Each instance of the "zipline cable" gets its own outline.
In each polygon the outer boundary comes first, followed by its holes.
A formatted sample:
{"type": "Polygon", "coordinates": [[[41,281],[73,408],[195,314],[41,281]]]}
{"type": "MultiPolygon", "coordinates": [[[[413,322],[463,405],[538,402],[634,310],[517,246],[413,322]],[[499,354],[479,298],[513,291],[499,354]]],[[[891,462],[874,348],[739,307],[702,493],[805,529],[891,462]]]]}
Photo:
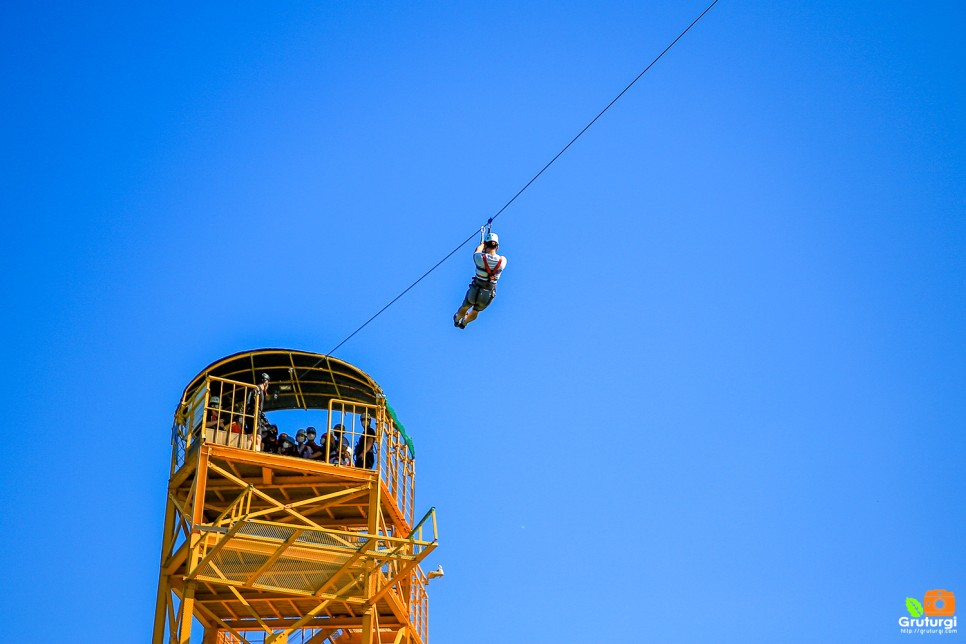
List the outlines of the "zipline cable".
{"type": "MultiPolygon", "coordinates": [[[[498,217],[561,156],[642,77],[693,27],[714,7],[718,0],[713,0],[702,12],[605,107],[568,143],[544,166],[495,214],[487,220],[486,225],[490,225],[498,217]]],[[[474,232],[438,262],[365,322],[328,352],[329,357],[343,345],[396,302],[476,236],[479,231],[474,229],[474,232]]]]}

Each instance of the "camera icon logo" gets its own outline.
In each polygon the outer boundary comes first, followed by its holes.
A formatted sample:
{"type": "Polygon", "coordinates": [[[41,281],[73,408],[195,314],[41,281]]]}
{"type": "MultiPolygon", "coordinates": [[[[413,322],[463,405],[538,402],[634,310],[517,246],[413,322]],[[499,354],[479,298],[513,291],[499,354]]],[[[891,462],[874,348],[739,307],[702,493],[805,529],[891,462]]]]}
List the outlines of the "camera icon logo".
{"type": "Polygon", "coordinates": [[[942,616],[953,616],[955,613],[955,596],[951,591],[941,590],[930,590],[925,593],[923,604],[923,612],[925,616],[937,617],[942,616]]]}

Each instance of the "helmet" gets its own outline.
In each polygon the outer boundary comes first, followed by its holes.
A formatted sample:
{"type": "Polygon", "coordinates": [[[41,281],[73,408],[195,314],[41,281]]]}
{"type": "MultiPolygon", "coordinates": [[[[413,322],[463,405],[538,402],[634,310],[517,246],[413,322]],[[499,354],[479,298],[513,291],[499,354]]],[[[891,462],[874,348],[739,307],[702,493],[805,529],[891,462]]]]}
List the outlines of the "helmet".
{"type": "Polygon", "coordinates": [[[296,438],[305,438],[306,436],[306,430],[304,429],[298,429],[296,434],[296,438]]]}
{"type": "Polygon", "coordinates": [[[306,434],[311,437],[315,437],[317,434],[316,430],[314,427],[310,426],[305,431],[306,434]]]}
{"type": "Polygon", "coordinates": [[[487,232],[484,236],[483,243],[493,243],[499,246],[499,238],[497,234],[492,232],[487,232]]]}
{"type": "Polygon", "coordinates": [[[263,372],[261,375],[261,380],[264,381],[270,381],[270,377],[268,374],[263,372]]]}
{"type": "Polygon", "coordinates": [[[216,396],[211,396],[209,400],[209,406],[213,408],[220,408],[220,397],[216,396]]]}

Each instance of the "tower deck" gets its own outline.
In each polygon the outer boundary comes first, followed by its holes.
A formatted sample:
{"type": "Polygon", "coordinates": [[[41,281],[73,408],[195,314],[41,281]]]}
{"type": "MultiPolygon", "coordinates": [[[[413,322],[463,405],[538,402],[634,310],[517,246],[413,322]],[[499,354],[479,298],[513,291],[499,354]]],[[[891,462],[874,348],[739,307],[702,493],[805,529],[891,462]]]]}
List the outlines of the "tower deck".
{"type": "Polygon", "coordinates": [[[411,443],[378,387],[363,372],[330,357],[276,350],[239,354],[209,367],[186,388],[176,413],[154,641],[188,643],[193,621],[203,625],[206,643],[285,642],[297,632],[305,642],[341,644],[388,641],[424,644],[428,638],[427,578],[418,565],[436,546],[435,510],[414,520],[415,460],[411,443]],[[287,409],[292,403],[304,409],[325,409],[329,421],[338,420],[318,449],[303,458],[269,451],[267,410],[287,409]],[[265,374],[262,386],[236,379],[280,363],[285,368],[274,367],[278,380],[265,374]],[[345,446],[356,442],[355,459],[345,456],[345,446]]]}

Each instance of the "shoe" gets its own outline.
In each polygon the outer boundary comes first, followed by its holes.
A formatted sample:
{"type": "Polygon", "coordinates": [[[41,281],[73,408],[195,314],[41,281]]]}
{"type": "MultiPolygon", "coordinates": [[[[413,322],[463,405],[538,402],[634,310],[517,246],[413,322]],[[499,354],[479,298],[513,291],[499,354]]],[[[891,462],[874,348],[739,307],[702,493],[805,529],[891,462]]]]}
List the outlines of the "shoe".
{"type": "Polygon", "coordinates": [[[458,314],[454,314],[453,318],[454,326],[458,328],[463,328],[460,323],[460,319],[458,316],[458,314]]]}
{"type": "Polygon", "coordinates": [[[466,322],[461,319],[457,324],[457,327],[461,329],[465,329],[466,327],[466,322]]]}

